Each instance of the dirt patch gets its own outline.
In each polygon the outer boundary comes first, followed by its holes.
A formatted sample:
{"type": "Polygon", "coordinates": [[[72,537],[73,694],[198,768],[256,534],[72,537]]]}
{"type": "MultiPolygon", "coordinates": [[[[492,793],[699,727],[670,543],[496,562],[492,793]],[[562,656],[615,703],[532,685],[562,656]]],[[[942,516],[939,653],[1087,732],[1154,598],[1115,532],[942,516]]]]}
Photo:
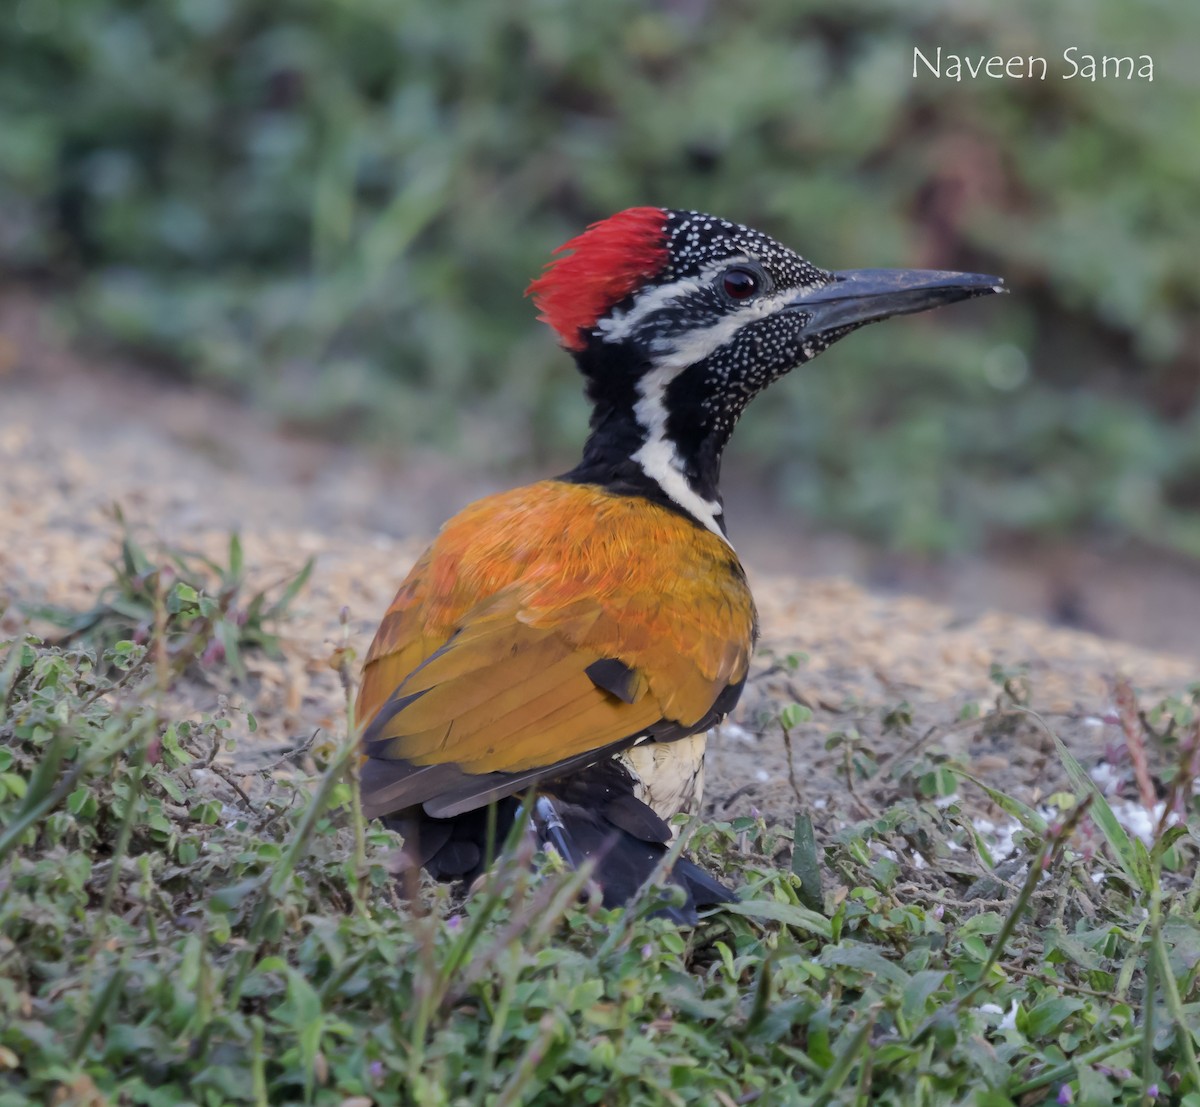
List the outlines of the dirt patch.
{"type": "MultiPolygon", "coordinates": [[[[283,659],[250,658],[251,679],[243,689],[200,674],[183,690],[191,710],[211,713],[224,696],[239,699],[258,716],[259,731],[239,734],[238,758],[261,765],[316,732],[344,733],[344,694],[328,659],[338,647],[363,651],[399,580],[439,521],[496,482],[456,472],[445,460],[409,455],[402,467],[385,465],[354,449],[289,438],[263,418],[211,394],[80,361],[46,338],[33,312],[4,320],[0,423],[0,609],[9,601],[0,630],[13,631],[29,603],[87,606],[109,577],[120,534],[108,510],[115,501],[152,547],[157,539],[219,555],[233,526],[241,531],[248,565],[259,583],[286,578],[312,555],[317,567],[286,628],[283,659]]],[[[1116,735],[1106,718],[1112,678],[1124,673],[1141,689],[1145,703],[1181,691],[1200,676],[1196,661],[1005,613],[972,614],[923,599],[873,594],[844,579],[797,579],[755,571],[755,549],[770,550],[764,529],[746,556],[762,617],[762,639],[754,677],[740,708],[711,744],[708,810],[723,819],[756,811],[789,820],[797,807],[850,811],[870,804],[848,793],[856,756],[896,767],[903,758],[952,756],[1030,804],[1063,785],[1047,732],[1033,717],[1019,716],[1010,727],[982,729],[961,717],[997,696],[992,666],[1027,669],[1033,707],[1052,723],[1085,764],[1095,764],[1116,735]],[[813,714],[792,729],[790,759],[778,718],[781,707],[800,702],[813,714]]],[[[895,771],[889,786],[904,790],[903,772],[895,771]]]]}

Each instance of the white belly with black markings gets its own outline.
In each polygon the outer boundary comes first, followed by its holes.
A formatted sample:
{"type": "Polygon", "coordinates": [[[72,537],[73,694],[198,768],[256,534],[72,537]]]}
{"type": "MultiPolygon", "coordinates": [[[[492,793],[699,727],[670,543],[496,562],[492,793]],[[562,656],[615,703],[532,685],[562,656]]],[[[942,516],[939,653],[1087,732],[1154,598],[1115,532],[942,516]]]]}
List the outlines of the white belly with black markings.
{"type": "Polygon", "coordinates": [[[694,815],[699,813],[703,796],[704,778],[704,755],[708,732],[701,732],[686,738],[671,742],[647,742],[616,755],[633,776],[637,798],[652,808],[660,817],[669,822],[679,813],[694,815]]]}

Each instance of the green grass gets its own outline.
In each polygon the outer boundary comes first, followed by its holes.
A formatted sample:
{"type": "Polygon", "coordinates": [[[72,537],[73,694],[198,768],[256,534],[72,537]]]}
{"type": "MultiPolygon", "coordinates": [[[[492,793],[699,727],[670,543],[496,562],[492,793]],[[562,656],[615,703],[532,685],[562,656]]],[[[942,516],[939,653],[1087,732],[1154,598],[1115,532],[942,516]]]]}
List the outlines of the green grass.
{"type": "MultiPolygon", "coordinates": [[[[1058,751],[1077,785],[1053,821],[998,793],[994,799],[1023,820],[1016,861],[995,864],[950,791],[959,770],[918,753],[885,770],[860,751],[847,752],[848,785],[885,781],[890,801],[868,817],[785,829],[749,819],[696,828],[687,847],[741,892],[742,902],[683,931],[654,916],[657,892],[622,912],[602,909],[581,874],[563,873],[519,843],[497,876],[464,896],[426,884],[399,895],[394,834],[362,821],[353,798],[354,746],[343,741],[313,780],[286,766],[236,778],[217,756],[231,739],[233,715],[181,722],[164,704],[154,642],[50,645],[26,635],[0,645],[0,1107],[25,1103],[430,1105],[637,1104],[1093,1104],[1200,1103],[1200,875],[1200,816],[1194,796],[1195,704],[1174,702],[1147,716],[1171,757],[1163,780],[1184,819],[1146,846],[1128,836],[1064,746],[1058,751]]],[[[980,727],[1030,718],[1014,678],[1002,673],[1008,691],[980,727]]],[[[888,727],[906,726],[904,706],[889,710],[888,727]]]]}

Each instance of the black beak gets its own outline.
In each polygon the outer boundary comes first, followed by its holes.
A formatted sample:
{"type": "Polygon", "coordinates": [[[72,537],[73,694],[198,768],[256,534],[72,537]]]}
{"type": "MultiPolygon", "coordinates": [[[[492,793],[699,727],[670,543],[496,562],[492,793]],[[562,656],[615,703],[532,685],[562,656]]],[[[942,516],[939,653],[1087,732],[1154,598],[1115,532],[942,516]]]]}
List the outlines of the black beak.
{"type": "Polygon", "coordinates": [[[986,275],[939,271],[874,269],[833,272],[831,283],[797,296],[789,307],[812,315],[812,320],[804,329],[810,333],[821,333],[844,327],[852,327],[902,314],[914,313],[979,296],[1005,292],[1002,278],[986,275]]]}

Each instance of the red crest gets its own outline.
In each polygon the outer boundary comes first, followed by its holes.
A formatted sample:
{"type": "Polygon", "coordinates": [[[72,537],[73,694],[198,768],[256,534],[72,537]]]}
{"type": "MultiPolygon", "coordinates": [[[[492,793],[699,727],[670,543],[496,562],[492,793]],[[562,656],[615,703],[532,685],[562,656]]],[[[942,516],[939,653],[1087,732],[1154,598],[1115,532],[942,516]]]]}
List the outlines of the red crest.
{"type": "Polygon", "coordinates": [[[581,350],[587,343],[581,332],[589,330],[616,304],[664,268],[668,255],[666,236],[667,211],[657,207],[630,208],[589,226],[584,232],[560,246],[540,277],[531,282],[526,291],[539,310],[539,318],[551,326],[568,350],[581,350]]]}

